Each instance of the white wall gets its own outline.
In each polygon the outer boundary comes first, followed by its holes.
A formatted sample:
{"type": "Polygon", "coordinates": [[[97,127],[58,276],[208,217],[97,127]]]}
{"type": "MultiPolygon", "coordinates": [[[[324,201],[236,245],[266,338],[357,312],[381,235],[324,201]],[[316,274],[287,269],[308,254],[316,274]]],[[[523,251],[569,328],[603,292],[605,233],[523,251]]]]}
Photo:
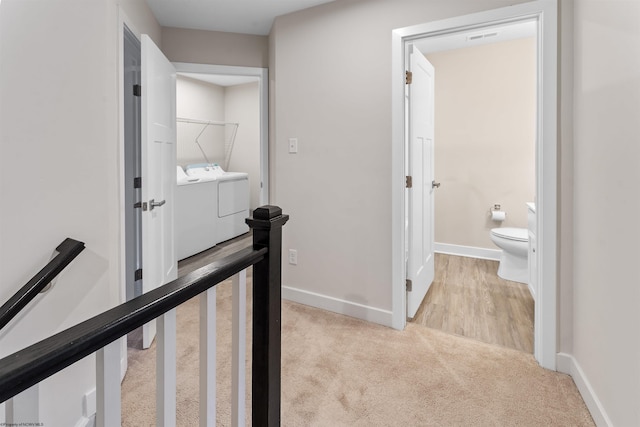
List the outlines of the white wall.
{"type": "MultiPolygon", "coordinates": [[[[2,0],[0,10],[0,301],[4,302],[49,260],[53,249],[67,236],[86,242],[87,248],[60,276],[56,286],[31,304],[20,319],[11,323],[0,335],[0,356],[4,356],[87,318],[118,303],[120,295],[120,235],[117,55],[119,30],[116,0],[85,1],[2,0]]],[[[74,425],[81,417],[82,395],[95,385],[93,355],[42,383],[40,421],[47,425],[74,425]]],[[[158,38],[161,30],[144,2],[133,1],[120,2],[138,29],[158,38]]]]}
{"type": "MultiPolygon", "coordinates": [[[[250,190],[250,208],[254,209],[259,206],[260,196],[260,95],[258,82],[225,87],[178,75],[177,84],[177,113],[178,117],[234,123],[239,123],[228,166],[225,170],[233,172],[244,172],[249,174],[250,190]]],[[[194,163],[203,163],[204,159],[195,141],[196,137],[211,162],[218,163],[225,169],[225,148],[232,136],[232,126],[210,126],[198,137],[204,125],[178,122],[177,160],[179,165],[184,166],[194,163]]]]}
{"type": "Polygon", "coordinates": [[[258,207],[260,203],[260,103],[259,82],[225,87],[225,121],[239,123],[238,129],[229,165],[229,171],[249,173],[250,191],[250,209],[252,210],[258,207]]]}
{"type": "MultiPolygon", "coordinates": [[[[185,118],[208,121],[225,122],[225,91],[224,87],[178,75],[176,88],[177,116],[185,118]]],[[[196,137],[210,162],[217,163],[224,166],[226,137],[224,126],[208,126],[202,133],[203,125],[177,122],[177,161],[179,165],[184,166],[195,163],[205,163],[203,156],[195,141],[196,137]]]]}
{"type": "MultiPolygon", "coordinates": [[[[573,355],[612,426],[640,426],[640,309],[640,273],[638,269],[640,229],[638,218],[640,207],[639,187],[640,177],[640,125],[640,1],[583,1],[575,1],[574,87],[574,224],[573,355]]],[[[606,419],[596,418],[600,425],[606,425],[606,419]]]]}
{"type": "Polygon", "coordinates": [[[490,239],[490,229],[497,227],[527,227],[527,202],[535,201],[536,76],[536,39],[531,37],[429,54],[428,58],[435,68],[435,179],[442,184],[435,194],[435,242],[491,249],[497,249],[490,239]],[[497,203],[507,214],[505,222],[491,221],[489,210],[497,203]]]}
{"type": "Polygon", "coordinates": [[[273,176],[272,203],[279,205],[292,217],[284,231],[284,250],[298,249],[298,266],[284,265],[283,282],[288,297],[387,324],[391,321],[391,66],[391,33],[392,29],[510,5],[513,1],[466,1],[442,2],[369,0],[363,1],[336,2],[277,18],[270,36],[271,77],[274,94],[271,122],[274,132],[270,148],[273,176]],[[291,136],[299,138],[299,154],[288,154],[288,140],[291,136]]]}

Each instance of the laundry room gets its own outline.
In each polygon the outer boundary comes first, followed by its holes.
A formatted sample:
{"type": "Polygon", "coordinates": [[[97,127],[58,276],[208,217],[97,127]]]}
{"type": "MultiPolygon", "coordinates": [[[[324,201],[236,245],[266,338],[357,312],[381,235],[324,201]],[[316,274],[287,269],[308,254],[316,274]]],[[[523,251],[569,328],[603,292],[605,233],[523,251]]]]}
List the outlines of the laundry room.
{"type": "Polygon", "coordinates": [[[193,73],[178,73],[176,81],[177,154],[176,225],[176,248],[179,259],[183,259],[230,239],[245,233],[248,229],[244,221],[260,203],[261,182],[260,141],[260,83],[258,77],[193,73]]]}

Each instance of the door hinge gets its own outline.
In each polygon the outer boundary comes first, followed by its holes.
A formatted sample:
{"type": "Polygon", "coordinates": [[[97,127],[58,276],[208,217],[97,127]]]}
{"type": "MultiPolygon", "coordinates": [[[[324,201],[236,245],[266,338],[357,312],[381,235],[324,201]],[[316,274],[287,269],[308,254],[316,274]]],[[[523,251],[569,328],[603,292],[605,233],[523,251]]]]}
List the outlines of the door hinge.
{"type": "Polygon", "coordinates": [[[141,188],[142,186],[142,178],[140,177],[135,177],[134,180],[134,188],[141,188]]]}
{"type": "Polygon", "coordinates": [[[134,208],[142,208],[142,202],[137,202],[135,203],[134,204],[134,208]]]}
{"type": "Polygon", "coordinates": [[[135,271],[135,281],[142,280],[142,269],[139,269],[135,271]]]}
{"type": "Polygon", "coordinates": [[[406,188],[412,188],[412,176],[406,176],[406,188]]]}
{"type": "Polygon", "coordinates": [[[139,97],[143,94],[142,93],[141,85],[137,84],[136,83],[133,87],[133,95],[137,97],[139,97]]]}
{"type": "Polygon", "coordinates": [[[406,71],[405,80],[406,84],[411,84],[412,82],[412,72],[410,71],[406,71]]]}
{"type": "Polygon", "coordinates": [[[406,291],[412,291],[412,281],[409,279],[407,279],[406,282],[406,291]]]}

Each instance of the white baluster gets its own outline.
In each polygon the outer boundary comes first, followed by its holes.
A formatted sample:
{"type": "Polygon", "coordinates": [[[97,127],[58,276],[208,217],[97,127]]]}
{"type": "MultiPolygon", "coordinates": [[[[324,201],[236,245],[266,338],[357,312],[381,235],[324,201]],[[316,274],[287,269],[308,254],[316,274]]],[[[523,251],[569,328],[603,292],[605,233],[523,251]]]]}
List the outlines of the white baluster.
{"type": "Polygon", "coordinates": [[[200,348],[199,363],[200,383],[199,422],[200,426],[213,427],[216,423],[216,289],[213,287],[200,294],[200,348]]]}
{"type": "Polygon", "coordinates": [[[245,383],[246,373],[245,359],[246,353],[246,269],[233,276],[232,283],[233,290],[232,297],[232,425],[235,426],[245,425],[245,393],[246,387],[245,383]]]}
{"type": "Polygon", "coordinates": [[[120,349],[120,340],[116,340],[96,352],[96,427],[102,427],[119,426],[121,423],[121,387],[120,380],[121,376],[120,349]]]}
{"type": "Polygon", "coordinates": [[[156,402],[157,426],[162,427],[175,427],[176,423],[176,309],[174,308],[156,319],[157,333],[156,379],[157,383],[156,402]]]}
{"type": "Polygon", "coordinates": [[[7,425],[18,425],[22,424],[26,425],[30,423],[36,423],[40,422],[39,417],[39,384],[36,384],[10,399],[6,402],[6,421],[7,425]]]}

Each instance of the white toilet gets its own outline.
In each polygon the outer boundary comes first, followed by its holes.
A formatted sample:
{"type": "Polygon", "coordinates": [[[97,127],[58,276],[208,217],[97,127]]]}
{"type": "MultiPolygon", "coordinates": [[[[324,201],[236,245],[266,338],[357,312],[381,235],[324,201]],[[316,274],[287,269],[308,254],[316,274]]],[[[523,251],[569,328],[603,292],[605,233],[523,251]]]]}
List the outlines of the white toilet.
{"type": "Polygon", "coordinates": [[[502,252],[498,270],[498,276],[506,280],[523,283],[527,283],[529,278],[528,269],[528,230],[524,228],[512,228],[506,227],[504,228],[495,228],[491,229],[490,237],[494,244],[501,248],[502,252]]]}

